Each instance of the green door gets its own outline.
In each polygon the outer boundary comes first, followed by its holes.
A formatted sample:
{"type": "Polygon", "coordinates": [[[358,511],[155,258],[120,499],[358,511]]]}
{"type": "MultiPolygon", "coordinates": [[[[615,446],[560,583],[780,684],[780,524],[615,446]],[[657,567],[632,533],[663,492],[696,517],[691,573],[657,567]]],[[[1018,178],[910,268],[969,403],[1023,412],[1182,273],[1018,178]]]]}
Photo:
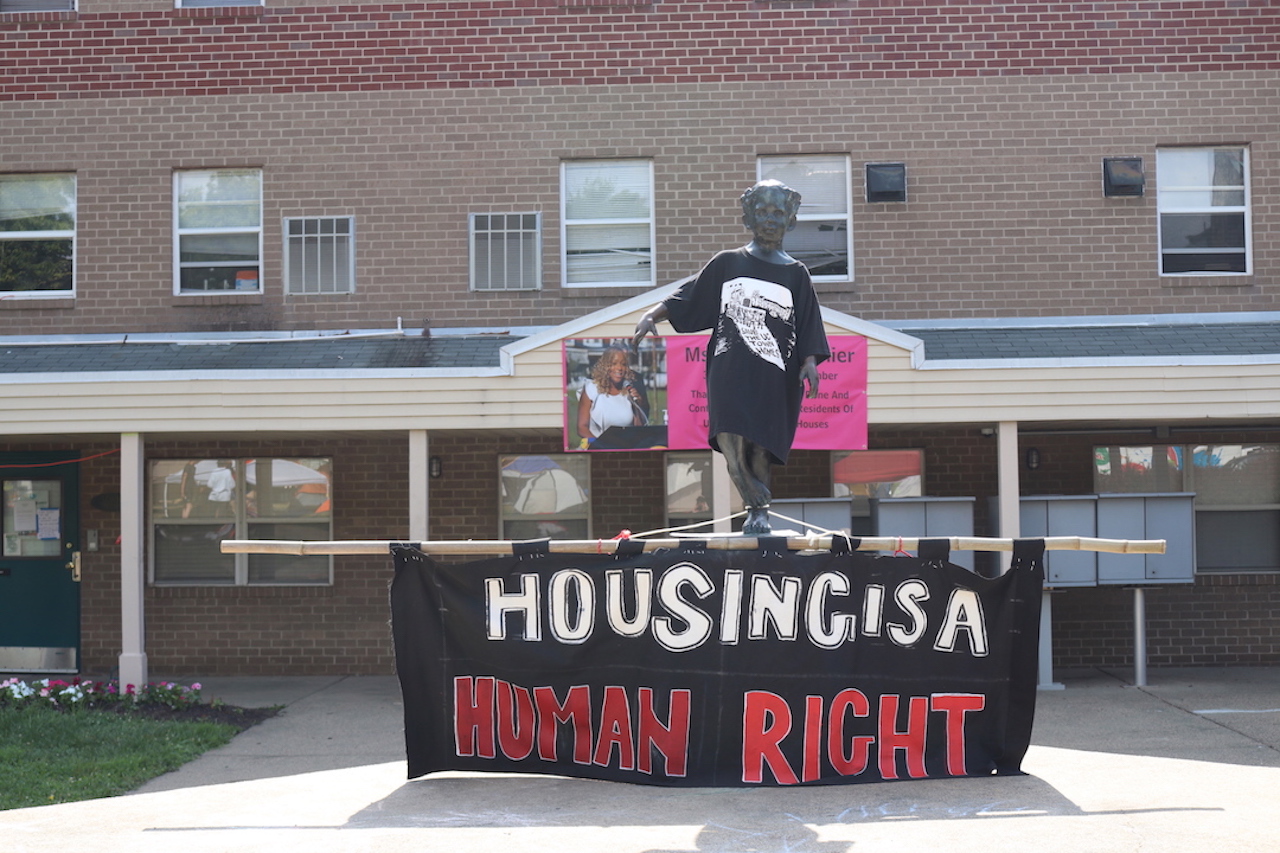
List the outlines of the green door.
{"type": "Polygon", "coordinates": [[[36,672],[59,673],[78,672],[80,655],[80,568],[78,511],[79,499],[78,466],[75,453],[0,454],[0,487],[3,499],[3,537],[0,541],[0,672],[36,672]]]}

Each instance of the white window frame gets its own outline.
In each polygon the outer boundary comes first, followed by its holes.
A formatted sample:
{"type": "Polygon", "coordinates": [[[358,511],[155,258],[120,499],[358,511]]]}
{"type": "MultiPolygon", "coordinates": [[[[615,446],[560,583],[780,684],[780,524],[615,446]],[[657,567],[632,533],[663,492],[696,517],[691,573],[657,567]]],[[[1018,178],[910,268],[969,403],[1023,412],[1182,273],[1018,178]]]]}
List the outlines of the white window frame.
{"type": "Polygon", "coordinates": [[[590,539],[592,526],[591,471],[590,456],[585,453],[568,453],[526,454],[502,454],[497,458],[498,496],[498,539],[529,539],[544,538],[552,531],[540,530],[535,534],[515,536],[509,534],[507,524],[512,523],[530,528],[542,521],[556,526],[560,521],[580,523],[585,522],[585,536],[550,536],[550,538],[590,539]],[[585,497],[585,501],[563,510],[544,513],[523,513],[516,508],[521,495],[514,490],[521,489],[541,472],[530,472],[528,476],[509,476],[503,473],[503,467],[520,458],[548,462],[562,469],[576,469],[580,474],[569,472],[585,497]]]}
{"type": "Polygon", "coordinates": [[[560,181],[561,192],[560,207],[560,239],[561,283],[563,288],[609,287],[628,287],[651,288],[656,284],[656,233],[654,213],[654,173],[652,160],[641,158],[603,159],[562,161],[560,181]],[[569,258],[569,233],[572,228],[612,226],[647,226],[648,244],[647,262],[649,273],[646,279],[570,281],[571,273],[569,258]],[[647,168],[648,216],[640,217],[570,219],[568,215],[569,175],[571,170],[593,168],[605,168],[611,164],[622,166],[634,166],[641,163],[647,168]]]}
{"type": "MultiPolygon", "coordinates": [[[[525,211],[502,213],[473,213],[469,215],[468,230],[468,242],[470,263],[469,272],[470,288],[472,292],[495,293],[526,291],[537,291],[542,289],[542,213],[525,211]],[[491,235],[500,234],[513,235],[521,241],[520,250],[522,254],[525,248],[523,239],[532,238],[531,276],[528,282],[520,271],[516,271],[517,286],[481,286],[482,257],[484,253],[480,249],[477,238],[486,234],[491,235]],[[517,227],[492,228],[492,219],[501,217],[509,225],[513,216],[519,223],[517,227]],[[482,229],[477,225],[479,217],[489,217],[490,227],[482,229]],[[524,227],[524,217],[533,217],[533,227],[524,227]]],[[[505,283],[514,279],[505,272],[511,268],[506,262],[510,253],[499,253],[505,273],[500,277],[494,277],[492,261],[495,255],[491,250],[488,254],[490,261],[489,284],[498,278],[505,283]]]]}
{"type": "MultiPolygon", "coordinates": [[[[1215,276],[1243,276],[1252,274],[1252,238],[1250,175],[1250,148],[1246,145],[1215,145],[1211,146],[1185,146],[1157,148],[1157,267],[1160,276],[1175,278],[1215,276]],[[1245,271],[1225,271],[1201,270],[1166,272],[1164,258],[1170,254],[1205,254],[1205,249],[1166,249],[1164,243],[1164,215],[1179,213],[1228,214],[1243,214],[1244,247],[1243,252],[1245,271]],[[1243,185],[1180,186],[1172,184],[1161,167],[1162,157],[1173,152],[1212,152],[1219,150],[1240,151],[1242,155],[1243,185]],[[1188,190],[1207,192],[1238,191],[1242,193],[1244,205],[1200,206],[1174,206],[1172,192],[1188,190]]],[[[1240,247],[1224,247],[1220,253],[1239,253],[1240,247]]]]}
{"type": "MultiPolygon", "coordinates": [[[[175,507],[174,494],[148,495],[147,534],[149,542],[148,577],[150,585],[158,587],[215,587],[219,588],[302,587],[324,587],[333,585],[333,557],[312,556],[328,561],[323,580],[294,583],[250,581],[250,564],[255,555],[233,554],[233,573],[231,581],[222,583],[205,580],[168,579],[157,576],[158,550],[156,540],[158,528],[206,527],[218,524],[218,519],[207,515],[184,518],[179,503],[175,507]],[[165,507],[164,513],[158,511],[159,504],[165,507]],[[171,507],[176,514],[170,516],[171,507]]],[[[231,516],[223,523],[234,526],[234,532],[226,535],[226,539],[252,540],[253,525],[273,523],[273,517],[250,512],[246,500],[246,489],[239,486],[247,482],[245,465],[253,458],[289,459],[285,457],[261,457],[223,457],[232,464],[237,486],[229,503],[231,516]]],[[[332,540],[333,514],[331,506],[325,517],[319,521],[307,521],[305,516],[296,515],[279,517],[275,523],[291,523],[319,527],[322,522],[328,524],[328,533],[321,541],[332,540]]],[[[150,459],[148,463],[148,479],[155,490],[155,466],[184,460],[150,459]]],[[[313,461],[324,462],[332,472],[332,459],[328,457],[307,457],[313,461]]],[[[333,484],[331,474],[327,493],[331,500],[333,484]]],[[[175,487],[166,481],[165,488],[175,487]]],[[[191,462],[204,461],[190,457],[191,462]]]]}
{"type": "Polygon", "coordinates": [[[262,168],[218,168],[214,169],[187,169],[175,171],[173,175],[173,259],[173,293],[179,296],[202,296],[239,293],[261,294],[264,290],[263,281],[265,270],[263,247],[263,198],[264,176],[262,168]],[[258,214],[256,226],[204,227],[181,227],[179,223],[181,202],[180,183],[183,176],[188,175],[215,173],[242,174],[256,174],[258,178],[258,189],[257,198],[258,214]],[[257,242],[257,257],[256,266],[258,271],[257,288],[250,290],[227,289],[215,290],[183,290],[181,270],[190,267],[247,267],[246,263],[228,262],[202,263],[181,261],[182,237],[187,236],[218,235],[255,234],[257,242]]]}
{"type": "Polygon", "coordinates": [[[73,12],[77,10],[76,0],[0,0],[0,14],[16,14],[46,12],[73,12]]]}
{"type": "MultiPolygon", "coordinates": [[[[715,510],[717,496],[714,469],[717,463],[712,450],[680,450],[664,452],[664,512],[665,522],[668,527],[678,527],[704,524],[715,520],[715,510]],[[672,511],[673,488],[679,487],[673,478],[679,474],[676,466],[687,466],[683,473],[687,475],[693,474],[694,465],[702,468],[703,492],[701,496],[706,500],[706,510],[672,511]]],[[[735,515],[745,510],[743,501],[736,488],[730,486],[728,491],[730,512],[735,515]]],[[[740,529],[743,518],[734,519],[735,526],[740,529]]],[[[709,527],[699,528],[708,531],[709,527]]]]}
{"type": "Polygon", "coordinates": [[[73,197],[71,208],[73,227],[69,229],[59,229],[43,231],[0,231],[0,241],[71,240],[71,285],[70,289],[50,290],[22,290],[0,291],[0,297],[8,299],[41,299],[74,298],[76,293],[77,263],[78,182],[76,174],[72,172],[49,172],[45,173],[11,174],[0,174],[0,180],[9,179],[19,180],[53,176],[70,178],[73,197]]]}
{"type": "Polygon", "coordinates": [[[283,275],[285,292],[290,295],[309,296],[337,295],[354,293],[356,289],[356,225],[354,216],[331,216],[286,217],[283,221],[282,233],[283,245],[283,275]],[[334,283],[338,284],[336,273],[341,269],[345,275],[345,286],[341,289],[320,289],[320,280],[315,275],[322,276],[327,265],[334,273],[334,283]],[[307,231],[307,223],[319,224],[326,222],[346,222],[346,232],[307,231]],[[347,260],[339,263],[338,246],[345,241],[347,260]],[[294,249],[297,244],[302,246],[301,264],[294,264],[294,249]],[[293,223],[304,223],[304,233],[293,234],[293,223]],[[302,288],[296,286],[295,275],[301,277],[302,288]],[[310,264],[307,257],[313,254],[317,256],[310,264]],[[309,246],[314,246],[314,252],[306,251],[309,246]]]}
{"type": "Polygon", "coordinates": [[[812,278],[814,282],[854,281],[852,162],[848,154],[814,154],[775,155],[760,155],[757,159],[757,180],[763,180],[774,176],[802,194],[802,203],[797,219],[798,226],[803,223],[829,223],[838,230],[843,227],[845,233],[846,273],[829,275],[814,273],[812,267],[801,253],[794,251],[784,239],[784,248],[791,254],[811,267],[812,278]],[[785,177],[787,165],[803,168],[807,164],[815,166],[824,161],[837,161],[843,164],[844,178],[841,184],[843,192],[843,212],[833,211],[806,212],[804,186],[792,186],[796,182],[785,177]]]}

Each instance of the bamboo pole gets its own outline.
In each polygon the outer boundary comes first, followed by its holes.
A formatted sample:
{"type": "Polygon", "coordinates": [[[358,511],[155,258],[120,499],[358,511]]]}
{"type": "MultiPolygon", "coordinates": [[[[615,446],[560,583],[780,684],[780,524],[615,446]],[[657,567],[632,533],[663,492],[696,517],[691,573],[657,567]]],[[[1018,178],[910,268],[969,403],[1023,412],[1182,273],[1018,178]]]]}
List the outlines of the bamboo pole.
{"type": "MultiPolygon", "coordinates": [[[[353,555],[386,554],[393,544],[410,544],[429,555],[502,555],[511,553],[513,543],[509,540],[428,541],[400,543],[390,540],[307,541],[275,540],[226,540],[221,543],[221,553],[232,554],[321,555],[353,555]]],[[[1127,554],[1164,554],[1166,547],[1166,540],[1123,540],[1068,536],[1043,537],[1045,550],[1086,551],[1127,554]]],[[[547,540],[547,548],[552,553],[614,554],[620,540],[547,540]]],[[[862,537],[856,550],[893,552],[918,550],[922,537],[862,537]]],[[[1015,540],[977,537],[952,537],[948,540],[953,551],[1013,551],[1015,540]]],[[[753,550],[760,547],[755,537],[734,536],[708,538],[703,541],[707,550],[753,550]]],[[[829,550],[836,535],[786,537],[788,550],[829,550]]],[[[645,552],[680,547],[690,542],[690,538],[629,540],[643,543],[645,552]]]]}

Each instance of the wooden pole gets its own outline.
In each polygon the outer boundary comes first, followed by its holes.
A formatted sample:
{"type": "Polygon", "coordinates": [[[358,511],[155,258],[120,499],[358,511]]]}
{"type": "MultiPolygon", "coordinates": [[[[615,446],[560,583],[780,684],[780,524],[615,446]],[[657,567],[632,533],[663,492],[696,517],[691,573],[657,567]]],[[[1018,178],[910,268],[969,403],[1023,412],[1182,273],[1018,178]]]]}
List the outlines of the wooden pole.
{"type": "MultiPolygon", "coordinates": [[[[222,553],[297,555],[349,555],[386,554],[395,541],[387,540],[311,541],[267,540],[226,540],[221,543],[222,553]]],[[[1126,554],[1165,554],[1165,540],[1122,540],[1067,536],[1054,536],[1043,538],[1046,550],[1090,551],[1126,554]]],[[[511,553],[513,543],[508,540],[467,540],[407,542],[425,553],[436,555],[502,555],[511,553]]],[[[547,540],[548,551],[557,553],[614,554],[620,540],[547,540]]],[[[919,549],[920,537],[861,537],[857,551],[910,551],[919,549]]],[[[977,537],[950,537],[950,550],[997,551],[1013,551],[1015,540],[977,537]]],[[[753,550],[759,547],[755,537],[734,536],[696,540],[704,542],[707,550],[753,550]]],[[[829,550],[835,537],[829,536],[787,537],[788,550],[829,550]]],[[[645,551],[678,548],[690,542],[690,538],[627,540],[643,542],[645,551]]]]}

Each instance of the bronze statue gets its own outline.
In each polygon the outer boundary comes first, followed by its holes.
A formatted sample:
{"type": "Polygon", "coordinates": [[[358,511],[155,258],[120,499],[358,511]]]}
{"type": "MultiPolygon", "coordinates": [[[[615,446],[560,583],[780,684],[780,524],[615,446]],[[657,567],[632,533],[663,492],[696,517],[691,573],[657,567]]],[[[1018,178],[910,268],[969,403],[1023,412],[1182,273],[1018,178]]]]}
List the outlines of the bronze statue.
{"type": "Polygon", "coordinates": [[[815,397],[819,387],[817,364],[830,356],[818,303],[807,268],[782,250],[783,237],[795,226],[801,195],[780,182],[768,179],[751,187],[741,197],[744,224],[753,234],[753,240],[744,247],[719,253],[691,280],[639,319],[632,344],[637,345],[647,334],[657,334],[656,324],[666,319],[681,334],[713,329],[706,356],[710,446],[724,455],[731,477],[748,511],[742,530],[745,535],[765,535],[771,531],[769,519],[771,465],[786,463],[796,429],[803,396],[815,397]]]}

